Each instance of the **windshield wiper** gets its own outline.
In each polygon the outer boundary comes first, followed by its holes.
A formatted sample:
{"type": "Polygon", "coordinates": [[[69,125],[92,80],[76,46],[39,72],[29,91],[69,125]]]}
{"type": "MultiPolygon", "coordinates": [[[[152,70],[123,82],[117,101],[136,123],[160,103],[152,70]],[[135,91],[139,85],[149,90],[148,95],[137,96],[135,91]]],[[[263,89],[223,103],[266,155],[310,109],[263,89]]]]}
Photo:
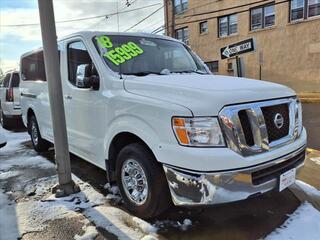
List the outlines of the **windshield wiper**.
{"type": "Polygon", "coordinates": [[[197,73],[202,75],[207,74],[209,73],[198,70],[186,70],[184,71],[177,71],[172,73],[197,73]]]}
{"type": "Polygon", "coordinates": [[[128,73],[124,73],[122,74],[128,75],[143,76],[149,75],[149,74],[164,75],[159,72],[149,71],[140,71],[142,72],[128,73]]]}

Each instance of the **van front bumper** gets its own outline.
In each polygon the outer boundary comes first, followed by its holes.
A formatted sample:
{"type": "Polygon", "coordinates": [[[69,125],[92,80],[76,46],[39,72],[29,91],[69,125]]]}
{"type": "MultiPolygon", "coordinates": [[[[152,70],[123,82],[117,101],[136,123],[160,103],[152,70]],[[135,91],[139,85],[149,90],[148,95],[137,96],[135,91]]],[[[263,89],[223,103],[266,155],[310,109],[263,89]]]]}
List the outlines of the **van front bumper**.
{"type": "Polygon", "coordinates": [[[163,165],[171,194],[172,199],[174,204],[180,206],[207,205],[225,203],[246,199],[271,190],[277,188],[279,184],[279,176],[283,173],[293,168],[299,169],[304,163],[305,157],[306,155],[305,146],[291,153],[276,159],[269,161],[265,163],[250,167],[227,171],[209,172],[196,172],[167,165],[163,165]]]}

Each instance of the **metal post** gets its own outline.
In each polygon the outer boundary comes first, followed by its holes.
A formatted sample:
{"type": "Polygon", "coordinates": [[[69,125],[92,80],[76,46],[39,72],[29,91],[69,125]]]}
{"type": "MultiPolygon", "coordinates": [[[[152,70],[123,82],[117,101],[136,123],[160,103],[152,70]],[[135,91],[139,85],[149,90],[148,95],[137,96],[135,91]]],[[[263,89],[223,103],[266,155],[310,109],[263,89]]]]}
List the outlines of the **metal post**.
{"type": "Polygon", "coordinates": [[[172,8],[171,11],[172,9],[171,15],[172,13],[171,24],[171,37],[173,38],[177,37],[175,35],[175,7],[174,0],[171,1],[172,8]]]}
{"type": "Polygon", "coordinates": [[[54,137],[55,157],[57,168],[59,183],[53,190],[58,198],[64,196],[80,191],[79,187],[73,182],[71,175],[71,170],[67,136],[65,116],[63,101],[63,97],[59,63],[59,57],[57,45],[57,40],[54,16],[54,13],[52,0],[38,0],[39,11],[40,15],[40,21],[42,36],[44,56],[46,76],[47,77],[49,98],[52,120],[53,133],[54,137]]]}

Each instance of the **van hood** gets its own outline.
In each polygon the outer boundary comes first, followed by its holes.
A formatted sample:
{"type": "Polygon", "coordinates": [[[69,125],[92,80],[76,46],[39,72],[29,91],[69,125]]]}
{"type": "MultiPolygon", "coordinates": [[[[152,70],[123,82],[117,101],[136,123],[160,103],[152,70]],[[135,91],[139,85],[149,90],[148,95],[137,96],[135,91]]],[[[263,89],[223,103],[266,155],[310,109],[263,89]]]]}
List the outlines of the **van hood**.
{"type": "Polygon", "coordinates": [[[190,74],[153,75],[141,77],[134,77],[128,76],[124,81],[125,90],[131,93],[165,101],[176,104],[182,105],[190,109],[195,116],[216,116],[222,108],[227,105],[263,100],[292,96],[296,95],[294,91],[289,88],[282,85],[264,81],[217,75],[200,75],[196,73],[190,74]]]}

